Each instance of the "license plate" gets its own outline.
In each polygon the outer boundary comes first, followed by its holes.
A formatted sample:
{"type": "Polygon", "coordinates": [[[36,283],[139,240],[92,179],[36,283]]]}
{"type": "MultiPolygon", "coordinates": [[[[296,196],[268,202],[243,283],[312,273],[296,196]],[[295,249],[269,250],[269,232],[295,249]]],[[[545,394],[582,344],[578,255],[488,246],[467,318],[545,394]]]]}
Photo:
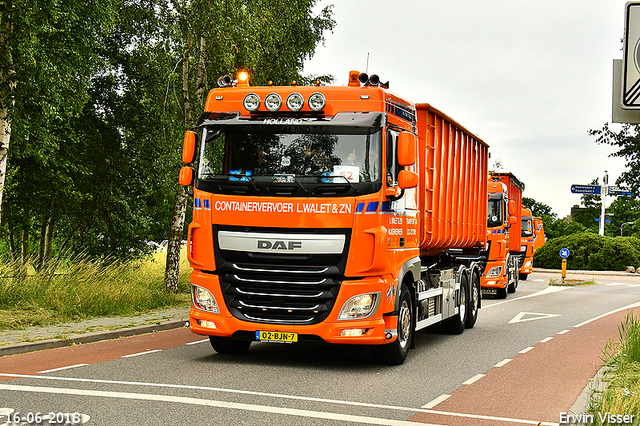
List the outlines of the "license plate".
{"type": "Polygon", "coordinates": [[[298,334],[296,333],[283,332],[265,331],[256,331],[256,340],[268,342],[287,343],[298,342],[298,334]]]}
{"type": "Polygon", "coordinates": [[[483,288],[482,290],[482,294],[497,294],[497,289],[493,288],[483,288]]]}

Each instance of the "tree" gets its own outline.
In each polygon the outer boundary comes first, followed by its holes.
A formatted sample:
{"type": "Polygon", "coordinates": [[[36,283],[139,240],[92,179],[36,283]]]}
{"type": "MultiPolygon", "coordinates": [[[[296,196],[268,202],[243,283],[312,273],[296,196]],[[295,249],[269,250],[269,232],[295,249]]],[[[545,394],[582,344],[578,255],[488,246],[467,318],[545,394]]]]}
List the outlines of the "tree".
{"type": "MultiPolygon", "coordinates": [[[[20,235],[23,261],[28,258],[29,236],[33,227],[43,224],[53,225],[54,221],[51,214],[52,200],[62,200],[59,174],[70,164],[58,156],[60,148],[71,141],[67,134],[67,123],[81,112],[89,98],[88,93],[91,78],[103,65],[103,59],[98,50],[98,41],[108,34],[113,24],[113,17],[120,4],[120,0],[35,0],[28,2],[5,0],[0,5],[0,201],[1,218],[15,254],[15,233],[20,235]],[[5,195],[7,202],[12,195],[17,202],[5,206],[5,195]]],[[[45,239],[51,236],[43,225],[45,239]]]]}
{"type": "Polygon", "coordinates": [[[640,125],[636,124],[624,124],[621,130],[617,132],[610,129],[606,122],[601,130],[590,130],[589,134],[596,137],[596,143],[603,144],[607,144],[618,148],[619,149],[610,156],[624,158],[626,169],[617,180],[616,183],[620,185],[627,185],[632,191],[637,192],[640,188],[640,125]]]}
{"type": "MultiPolygon", "coordinates": [[[[312,56],[318,43],[322,41],[324,31],[332,29],[335,23],[331,18],[331,7],[324,8],[319,15],[314,15],[312,9],[317,0],[263,0],[259,1],[239,0],[224,0],[215,2],[200,0],[171,0],[162,9],[169,23],[176,22],[171,33],[176,34],[174,54],[177,63],[182,63],[180,79],[172,80],[181,84],[182,103],[180,112],[184,120],[183,131],[193,125],[195,111],[202,111],[207,83],[216,80],[218,76],[242,69],[249,71],[255,84],[264,84],[270,80],[277,84],[288,83],[293,80],[300,81],[304,60],[312,56]]],[[[166,264],[165,287],[174,291],[177,287],[180,250],[187,200],[184,188],[179,187],[176,192],[166,264]]]]}

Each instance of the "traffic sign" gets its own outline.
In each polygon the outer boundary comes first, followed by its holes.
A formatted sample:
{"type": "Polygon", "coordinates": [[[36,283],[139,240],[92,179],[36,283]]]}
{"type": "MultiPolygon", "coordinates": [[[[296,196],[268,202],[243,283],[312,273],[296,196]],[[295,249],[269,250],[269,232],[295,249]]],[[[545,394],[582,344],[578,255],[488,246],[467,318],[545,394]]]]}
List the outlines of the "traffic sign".
{"type": "Polygon", "coordinates": [[[622,108],[631,109],[636,109],[640,108],[640,11],[640,3],[636,2],[628,2],[626,6],[625,21],[624,53],[623,60],[622,103],[622,108]]]}
{"type": "Polygon", "coordinates": [[[571,193],[592,194],[600,194],[601,192],[601,186],[597,185],[583,185],[575,184],[571,186],[571,193]]]}
{"type": "Polygon", "coordinates": [[[570,253],[569,249],[565,248],[562,248],[559,253],[561,258],[565,259],[569,257],[570,253]]]}
{"type": "Polygon", "coordinates": [[[634,193],[624,188],[609,186],[608,191],[608,195],[615,196],[632,196],[634,193]]]}

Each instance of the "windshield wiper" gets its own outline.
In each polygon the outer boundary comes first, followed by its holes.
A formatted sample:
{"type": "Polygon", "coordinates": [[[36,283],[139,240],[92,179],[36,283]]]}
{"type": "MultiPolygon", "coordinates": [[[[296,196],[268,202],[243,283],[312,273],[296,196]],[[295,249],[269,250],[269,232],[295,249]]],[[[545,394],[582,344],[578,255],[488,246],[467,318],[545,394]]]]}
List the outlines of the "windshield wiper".
{"type": "MultiPolygon", "coordinates": [[[[357,193],[355,194],[362,195],[346,176],[342,175],[322,175],[321,178],[334,178],[338,177],[339,178],[343,178],[350,187],[352,189],[357,193]]],[[[334,183],[336,182],[331,182],[334,183]]]]}
{"type": "Polygon", "coordinates": [[[241,173],[228,173],[227,175],[239,179],[236,181],[241,182],[249,182],[254,190],[257,192],[260,192],[260,190],[250,177],[245,174],[241,173]]]}

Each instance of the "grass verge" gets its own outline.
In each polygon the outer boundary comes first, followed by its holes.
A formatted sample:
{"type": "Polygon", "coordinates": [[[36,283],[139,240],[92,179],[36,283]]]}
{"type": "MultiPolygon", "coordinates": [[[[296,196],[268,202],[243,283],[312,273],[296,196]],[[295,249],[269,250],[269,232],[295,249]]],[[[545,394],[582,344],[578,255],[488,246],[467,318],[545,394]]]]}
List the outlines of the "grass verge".
{"type": "Polygon", "coordinates": [[[0,330],[19,329],[26,327],[76,321],[103,316],[131,315],[140,312],[163,307],[188,306],[189,300],[189,275],[191,270],[184,254],[181,259],[178,293],[175,294],[164,290],[165,252],[157,252],[146,258],[125,263],[107,263],[80,258],[75,258],[58,267],[54,274],[48,273],[21,273],[18,264],[6,264],[0,266],[0,330]]]}
{"type": "Polygon", "coordinates": [[[603,416],[607,414],[625,416],[623,415],[633,416],[632,425],[640,425],[640,317],[636,317],[631,312],[619,328],[620,336],[620,342],[616,344],[611,340],[604,349],[603,359],[608,370],[603,377],[606,387],[603,391],[593,393],[588,409],[589,413],[594,414],[594,425],[608,425],[609,423],[603,420],[603,416]]]}

